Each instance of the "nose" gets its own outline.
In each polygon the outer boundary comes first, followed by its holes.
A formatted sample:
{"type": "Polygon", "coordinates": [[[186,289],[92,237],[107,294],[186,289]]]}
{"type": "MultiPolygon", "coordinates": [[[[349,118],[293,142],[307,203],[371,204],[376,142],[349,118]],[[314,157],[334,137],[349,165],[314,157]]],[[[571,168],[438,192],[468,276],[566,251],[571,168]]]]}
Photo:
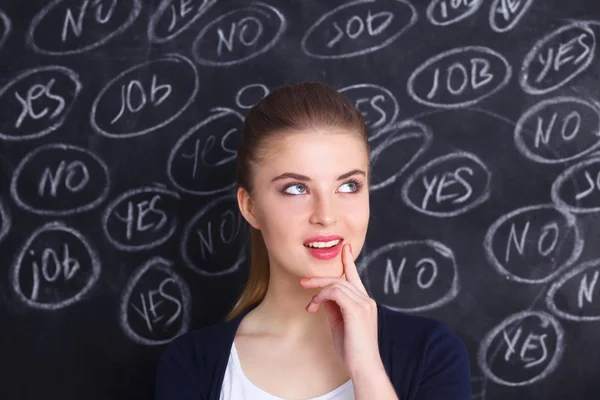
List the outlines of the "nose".
{"type": "Polygon", "coordinates": [[[335,205],[332,198],[328,196],[324,195],[317,195],[313,197],[313,209],[311,214],[310,221],[313,224],[317,224],[326,226],[337,222],[337,216],[336,212],[335,205]]]}

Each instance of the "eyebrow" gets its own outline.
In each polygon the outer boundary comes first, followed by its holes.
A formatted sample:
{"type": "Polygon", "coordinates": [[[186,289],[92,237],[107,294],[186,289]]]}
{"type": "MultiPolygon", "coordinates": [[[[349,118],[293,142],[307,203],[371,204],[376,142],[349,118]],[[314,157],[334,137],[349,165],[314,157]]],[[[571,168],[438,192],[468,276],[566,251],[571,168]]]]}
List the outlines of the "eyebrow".
{"type": "MultiPolygon", "coordinates": [[[[272,179],[271,182],[273,182],[287,178],[291,178],[297,180],[310,182],[311,178],[307,176],[289,172],[286,172],[272,179]]],[[[359,169],[355,169],[341,175],[337,179],[337,181],[343,180],[351,176],[358,174],[366,175],[365,171],[359,169]]]]}

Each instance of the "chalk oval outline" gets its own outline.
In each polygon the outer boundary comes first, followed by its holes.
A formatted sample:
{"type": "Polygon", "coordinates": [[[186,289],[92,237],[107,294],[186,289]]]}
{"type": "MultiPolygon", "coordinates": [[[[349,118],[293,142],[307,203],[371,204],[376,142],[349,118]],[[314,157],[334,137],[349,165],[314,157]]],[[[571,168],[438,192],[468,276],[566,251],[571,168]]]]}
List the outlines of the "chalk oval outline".
{"type": "Polygon", "coordinates": [[[4,26],[5,31],[3,36],[1,37],[0,38],[0,51],[1,51],[8,38],[12,31],[12,23],[9,17],[1,10],[0,11],[0,20],[4,26]]]}
{"type": "Polygon", "coordinates": [[[12,226],[12,218],[10,213],[8,209],[5,205],[2,198],[0,196],[0,219],[1,223],[0,228],[0,243],[7,236],[12,226]]]}
{"type": "Polygon", "coordinates": [[[233,10],[221,15],[205,26],[196,37],[192,44],[192,56],[197,64],[210,67],[217,67],[221,66],[226,67],[242,63],[254,58],[270,50],[281,38],[287,29],[287,21],[284,15],[276,8],[268,4],[261,2],[254,2],[250,5],[233,10]],[[226,18],[233,14],[241,12],[246,10],[255,11],[261,14],[268,14],[268,10],[279,19],[280,24],[278,30],[270,41],[264,45],[257,51],[247,56],[230,61],[216,61],[202,57],[198,53],[197,49],[198,44],[212,27],[226,18]],[[259,6],[267,9],[267,11],[261,10],[259,6]]]}
{"type": "Polygon", "coordinates": [[[403,185],[401,191],[402,200],[408,206],[416,211],[430,216],[439,217],[452,217],[460,215],[470,211],[485,202],[489,198],[491,190],[491,181],[492,175],[488,168],[479,157],[472,153],[468,152],[453,152],[433,159],[420,167],[409,176],[403,185]],[[421,176],[430,169],[449,160],[458,159],[464,158],[472,161],[479,166],[486,176],[486,183],[483,191],[474,201],[463,206],[455,210],[446,212],[440,212],[429,210],[424,210],[413,203],[408,194],[411,187],[417,177],[421,176]]]}
{"type": "Polygon", "coordinates": [[[563,209],[570,213],[577,214],[591,213],[600,211],[600,206],[591,208],[586,208],[574,206],[569,204],[560,197],[559,192],[565,182],[575,173],[579,170],[594,164],[600,164],[600,155],[595,156],[584,160],[572,165],[565,170],[556,178],[551,187],[551,198],[556,207],[563,209]]]}
{"type": "Polygon", "coordinates": [[[191,296],[189,288],[187,284],[183,278],[173,270],[174,263],[160,256],[155,256],[144,263],[134,271],[132,275],[127,281],[125,289],[121,295],[119,308],[120,314],[119,319],[121,327],[127,337],[137,343],[147,345],[160,345],[169,343],[175,338],[189,330],[191,310],[191,296]],[[139,335],[129,326],[128,319],[128,303],[137,284],[143,275],[150,269],[157,269],[167,275],[175,281],[181,295],[181,299],[183,304],[182,309],[183,313],[181,326],[177,334],[172,338],[160,340],[152,340],[139,335]]]}
{"type": "Polygon", "coordinates": [[[171,150],[167,162],[167,176],[170,182],[179,190],[185,193],[195,195],[214,195],[231,189],[235,187],[236,183],[232,183],[222,188],[211,190],[195,190],[189,189],[179,184],[179,182],[174,179],[172,169],[175,156],[177,152],[188,138],[195,134],[196,132],[215,120],[232,114],[239,119],[243,124],[244,117],[236,111],[232,109],[221,107],[215,107],[210,111],[216,111],[212,115],[190,128],[185,134],[180,137],[171,150]]]}
{"type": "Polygon", "coordinates": [[[179,200],[181,198],[178,192],[157,186],[147,186],[128,190],[124,192],[108,204],[102,216],[102,226],[105,236],[111,244],[120,250],[130,252],[146,250],[154,248],[163,244],[172,236],[176,229],[178,224],[178,219],[176,216],[172,218],[171,227],[160,237],[148,243],[138,244],[126,244],[122,243],[113,237],[108,230],[108,221],[114,210],[126,199],[143,193],[159,193],[164,194],[179,200]]]}
{"type": "Polygon", "coordinates": [[[39,11],[37,15],[34,17],[27,30],[26,37],[26,44],[36,52],[45,55],[64,55],[79,54],[99,47],[103,45],[132,26],[135,21],[140,14],[142,9],[142,0],[132,0],[132,9],[126,21],[121,25],[111,32],[105,37],[84,47],[63,51],[58,51],[46,50],[38,46],[35,42],[35,31],[43,18],[61,3],[69,0],[54,0],[39,11]]]}
{"type": "MultiPolygon", "coordinates": [[[[215,277],[227,275],[236,272],[247,258],[244,252],[244,248],[239,249],[239,255],[233,265],[226,269],[216,272],[208,272],[205,270],[197,267],[190,257],[187,251],[188,243],[191,231],[198,221],[210,211],[221,203],[226,203],[230,201],[235,205],[236,200],[234,196],[229,194],[216,198],[211,201],[193,216],[186,224],[181,237],[180,246],[180,252],[185,264],[188,268],[202,276],[215,277]]],[[[238,233],[240,226],[238,222],[238,233]]]]}
{"type": "Polygon", "coordinates": [[[203,0],[204,2],[196,12],[194,16],[187,22],[177,29],[176,31],[165,37],[160,37],[156,35],[156,27],[157,25],[164,15],[169,6],[177,0],[161,0],[161,2],[154,13],[150,17],[147,30],[147,37],[151,43],[163,44],[173,39],[178,36],[190,27],[196,21],[207,13],[218,0],[203,0]]]}
{"type": "Polygon", "coordinates": [[[515,125],[514,136],[514,141],[518,151],[529,159],[536,162],[546,164],[557,164],[578,159],[600,147],[600,118],[600,108],[595,104],[576,97],[568,96],[559,96],[551,98],[545,99],[534,105],[525,111],[521,116],[515,125]],[[596,143],[574,155],[558,159],[550,159],[542,157],[532,152],[522,139],[523,125],[527,123],[530,118],[540,111],[550,106],[565,103],[576,103],[585,106],[594,112],[598,121],[596,128],[596,135],[598,139],[596,143]]]}
{"type": "Polygon", "coordinates": [[[194,64],[187,58],[178,54],[170,53],[153,60],[147,61],[143,63],[137,64],[123,71],[106,83],[104,87],[95,98],[91,108],[90,119],[90,123],[92,127],[98,134],[115,139],[123,139],[140,136],[150,133],[167,125],[177,118],[193,103],[199,89],[199,77],[198,72],[194,64]],[[194,87],[185,104],[174,114],[165,120],[156,125],[138,131],[121,134],[108,132],[99,126],[96,120],[96,116],[98,104],[108,90],[121,78],[131,72],[137,69],[142,69],[152,64],[161,62],[173,62],[177,65],[188,65],[192,69],[194,76],[194,87]]]}
{"type": "Polygon", "coordinates": [[[307,56],[319,59],[332,59],[349,58],[367,54],[379,50],[388,46],[397,39],[416,23],[418,19],[418,14],[415,7],[407,0],[394,0],[397,2],[407,6],[411,13],[411,17],[406,26],[402,27],[402,29],[382,43],[379,43],[365,49],[361,49],[353,52],[339,55],[320,55],[312,52],[307,49],[306,42],[316,28],[320,25],[327,19],[339,11],[344,9],[361,5],[362,4],[373,3],[377,0],[356,0],[341,5],[329,11],[321,16],[317,21],[313,23],[305,33],[301,41],[301,47],[303,51],[307,56]]]}
{"type": "Polygon", "coordinates": [[[527,53],[524,58],[521,67],[518,80],[521,87],[524,92],[533,95],[539,95],[547,93],[561,87],[574,79],[589,67],[595,57],[596,43],[596,37],[594,33],[590,28],[590,24],[583,22],[575,22],[561,27],[549,33],[537,41],[527,53]],[[583,64],[561,81],[548,88],[542,89],[538,89],[530,85],[528,81],[529,76],[528,69],[541,48],[557,36],[566,31],[579,28],[586,32],[592,37],[593,41],[589,54],[583,64]]]}
{"type": "Polygon", "coordinates": [[[394,109],[393,114],[387,122],[381,127],[374,128],[379,133],[375,135],[369,140],[375,139],[381,133],[380,131],[385,129],[391,125],[395,123],[399,113],[399,104],[396,98],[390,90],[382,86],[376,84],[368,83],[359,83],[351,85],[339,89],[339,92],[343,94],[349,91],[358,90],[364,88],[371,89],[382,92],[383,94],[391,99],[394,109]]]}
{"type": "Polygon", "coordinates": [[[497,8],[498,4],[500,0],[494,0],[490,8],[488,15],[488,21],[492,30],[498,33],[506,32],[512,29],[522,18],[528,10],[532,4],[534,0],[526,0],[523,7],[516,15],[513,20],[506,27],[500,28],[497,24],[494,18],[497,8]]]}
{"type": "Polygon", "coordinates": [[[505,87],[509,82],[512,76],[512,67],[504,56],[500,53],[486,46],[465,46],[444,51],[428,59],[414,70],[407,81],[407,91],[410,97],[415,101],[421,104],[433,107],[448,109],[460,108],[470,106],[478,103],[484,99],[491,96],[505,87]],[[471,51],[488,56],[493,57],[502,62],[505,67],[503,79],[497,83],[493,89],[478,96],[472,99],[458,103],[447,104],[428,101],[420,98],[414,91],[414,81],[426,68],[447,57],[465,52],[466,51],[471,51]]]}
{"type": "Polygon", "coordinates": [[[405,312],[421,312],[431,310],[442,306],[454,300],[460,291],[459,274],[455,256],[452,250],[441,242],[431,239],[413,240],[393,242],[384,245],[378,248],[364,257],[357,266],[357,271],[359,275],[368,274],[369,264],[378,257],[396,248],[403,248],[422,245],[429,247],[435,253],[450,261],[454,277],[449,289],[444,295],[434,302],[429,304],[410,308],[398,307],[382,303],[387,307],[396,311],[405,312]]]}
{"type": "Polygon", "coordinates": [[[548,308],[554,315],[567,320],[580,322],[583,321],[600,321],[600,313],[595,316],[577,316],[561,310],[557,306],[554,300],[557,291],[561,289],[564,284],[573,278],[589,269],[592,269],[600,267],[600,259],[594,259],[585,262],[568,271],[553,283],[546,295],[546,304],[548,308]]]}
{"type": "Polygon", "coordinates": [[[484,375],[496,383],[501,385],[513,387],[529,385],[545,378],[555,370],[559,362],[562,358],[565,344],[564,339],[564,330],[558,320],[553,316],[543,311],[538,311],[526,310],[509,316],[503,320],[485,335],[479,346],[477,353],[477,361],[484,375]],[[529,317],[536,317],[542,321],[542,323],[551,324],[556,334],[556,345],[555,352],[552,359],[541,373],[526,381],[520,382],[509,382],[495,375],[487,364],[486,355],[492,342],[501,332],[505,327],[519,320],[523,320],[529,317]]]}
{"type": "Polygon", "coordinates": [[[25,135],[15,136],[6,134],[0,131],[0,140],[17,141],[35,139],[45,136],[58,129],[63,125],[67,116],[70,112],[78,97],[82,89],[82,84],[77,73],[69,68],[58,65],[50,65],[37,68],[32,68],[22,71],[17,76],[12,79],[4,86],[0,90],[0,99],[13,86],[25,79],[31,75],[41,72],[52,71],[58,72],[66,76],[74,83],[75,87],[73,98],[58,120],[49,126],[37,132],[25,135]]]}
{"type": "Polygon", "coordinates": [[[417,160],[425,152],[429,149],[433,140],[433,135],[430,128],[426,125],[418,121],[409,119],[388,126],[380,130],[371,140],[379,137],[384,133],[392,131],[392,133],[378,144],[371,152],[370,161],[374,170],[376,162],[379,155],[398,142],[414,139],[421,139],[423,142],[417,151],[399,170],[381,182],[370,185],[370,190],[375,191],[386,187],[396,182],[417,160]],[[404,129],[413,127],[417,131],[410,131],[396,135],[393,131],[404,129]]]}
{"type": "Polygon", "coordinates": [[[66,216],[85,212],[95,208],[107,198],[111,182],[110,173],[107,166],[99,157],[89,150],[74,145],[58,144],[49,144],[37,147],[26,155],[20,162],[13,173],[10,186],[10,190],[11,196],[15,202],[19,207],[28,211],[39,215],[62,216],[66,216]],[[106,185],[97,197],[92,201],[73,209],[61,210],[50,210],[33,207],[26,203],[21,199],[17,190],[17,182],[23,170],[36,155],[48,150],[58,150],[72,152],[78,152],[83,153],[91,157],[95,161],[102,171],[106,179],[106,185]]]}
{"type": "Polygon", "coordinates": [[[33,308],[47,310],[57,310],[69,306],[82,300],[92,289],[98,280],[101,273],[101,265],[97,253],[90,244],[90,242],[77,229],[70,227],[59,221],[54,221],[37,228],[29,237],[18,252],[17,257],[11,268],[10,280],[13,290],[21,301],[33,308]],[[91,261],[91,270],[90,279],[80,291],[71,297],[56,303],[41,303],[31,300],[22,292],[19,282],[20,271],[22,267],[22,262],[26,252],[37,237],[44,232],[57,230],[66,232],[78,239],[85,248],[91,261]]]}
{"type": "Polygon", "coordinates": [[[576,220],[575,216],[563,209],[552,204],[548,204],[544,203],[517,208],[506,214],[501,215],[488,229],[483,241],[484,249],[484,253],[487,260],[500,275],[520,283],[537,284],[541,284],[546,283],[555,278],[577,261],[583,250],[584,244],[584,239],[576,220]],[[530,279],[521,277],[507,270],[497,259],[493,251],[492,243],[499,227],[514,217],[522,214],[539,210],[553,210],[562,216],[565,221],[565,225],[572,229],[574,234],[573,245],[573,249],[570,256],[553,272],[544,278],[538,279],[530,279]]]}
{"type": "Polygon", "coordinates": [[[428,21],[434,25],[441,26],[447,26],[456,23],[465,19],[476,13],[479,9],[483,3],[483,0],[476,0],[477,2],[476,6],[471,6],[469,10],[460,14],[456,17],[447,21],[443,21],[441,22],[434,18],[433,14],[435,6],[445,0],[431,0],[431,1],[426,10],[426,14],[428,21]]]}

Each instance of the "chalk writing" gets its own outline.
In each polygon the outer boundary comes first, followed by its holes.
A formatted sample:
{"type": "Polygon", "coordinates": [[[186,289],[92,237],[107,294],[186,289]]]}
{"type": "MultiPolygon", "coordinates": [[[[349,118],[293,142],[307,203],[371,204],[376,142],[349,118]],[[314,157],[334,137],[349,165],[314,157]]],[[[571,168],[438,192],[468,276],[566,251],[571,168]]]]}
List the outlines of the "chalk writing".
{"type": "Polygon", "coordinates": [[[233,196],[227,195],[213,200],[195,215],[191,219],[185,226],[180,247],[182,256],[187,266],[197,273],[203,276],[221,276],[237,271],[246,258],[244,249],[245,243],[240,242],[245,239],[240,234],[240,221],[237,203],[233,196]]]}
{"type": "Polygon", "coordinates": [[[476,13],[479,8],[483,4],[483,0],[432,0],[427,8],[426,15],[429,22],[435,25],[444,26],[453,24],[463,20],[476,13]]]}
{"type": "Polygon", "coordinates": [[[167,174],[170,180],[178,189],[187,193],[199,195],[209,195],[218,193],[234,188],[235,165],[238,143],[244,118],[234,110],[223,108],[217,108],[212,115],[192,128],[179,139],[171,151],[168,161],[167,174]]]}
{"type": "Polygon", "coordinates": [[[0,10],[0,50],[2,49],[4,45],[12,30],[12,24],[10,19],[4,12],[0,10]]]}
{"type": "Polygon", "coordinates": [[[360,274],[364,276],[370,293],[372,297],[386,306],[395,310],[417,312],[436,308],[449,302],[455,298],[459,290],[459,281],[455,258],[452,250],[441,243],[431,240],[423,241],[408,241],[392,243],[383,246],[364,257],[357,267],[360,274]]]}
{"type": "Polygon", "coordinates": [[[444,217],[452,217],[463,214],[483,203],[488,199],[490,194],[491,174],[486,166],[476,155],[466,152],[456,152],[436,158],[418,169],[407,179],[402,188],[402,198],[406,205],[418,211],[431,216],[444,217]]]}
{"type": "Polygon", "coordinates": [[[395,122],[399,111],[399,106],[395,97],[390,91],[383,87],[374,84],[362,83],[344,87],[338,91],[348,98],[362,115],[369,131],[370,140],[376,137],[378,131],[395,122]]]}
{"type": "Polygon", "coordinates": [[[584,263],[568,271],[553,283],[547,293],[546,299],[546,303],[550,311],[559,317],[569,320],[576,321],[600,321],[600,259],[595,259],[584,263]]]}
{"type": "Polygon", "coordinates": [[[0,198],[0,242],[6,237],[10,230],[11,226],[11,215],[9,211],[4,204],[2,198],[0,198]]]}
{"type": "Polygon", "coordinates": [[[121,298],[120,309],[120,325],[128,337],[137,343],[148,345],[158,345],[168,343],[174,338],[188,331],[191,317],[191,298],[189,289],[186,283],[174,270],[173,262],[159,257],[154,257],[136,269],[128,281],[121,298]]]}
{"type": "Polygon", "coordinates": [[[92,126],[98,133],[113,138],[128,138],[146,134],[167,125],[178,117],[193,101],[198,91],[199,83],[196,68],[187,58],[176,54],[170,54],[158,59],[137,65],[124,71],[111,80],[101,91],[96,98],[92,106],[90,119],[92,126]]]}
{"type": "Polygon", "coordinates": [[[38,53],[51,55],[74,54],[80,53],[100,47],[116,36],[122,33],[134,23],[142,10],[142,0],[54,0],[43,8],[33,19],[28,29],[26,39],[28,46],[38,53]]]}
{"type": "Polygon", "coordinates": [[[559,88],[571,81],[587,69],[594,59],[596,43],[595,35],[587,23],[575,22],[564,26],[545,36],[537,42],[534,45],[524,58],[519,75],[519,82],[523,90],[527,93],[537,95],[544,94],[559,88]]]}
{"type": "Polygon", "coordinates": [[[517,149],[528,158],[537,162],[551,164],[574,160],[600,148],[600,109],[596,104],[573,97],[557,97],[544,100],[527,110],[519,119],[515,127],[514,138],[517,149]]]}
{"type": "Polygon", "coordinates": [[[151,42],[158,43],[164,43],[176,37],[187,29],[210,9],[216,2],[216,0],[162,0],[156,10],[151,17],[148,26],[148,37],[151,42]]]}
{"type": "Polygon", "coordinates": [[[492,224],[488,230],[484,239],[484,246],[487,259],[497,272],[506,277],[518,282],[535,284],[548,282],[574,263],[579,257],[583,249],[583,238],[574,216],[561,209],[549,204],[541,204],[516,209],[501,217],[492,224]]]}
{"type": "Polygon", "coordinates": [[[96,252],[92,248],[87,240],[80,232],[60,222],[50,222],[40,227],[33,232],[22,247],[12,268],[10,277],[13,288],[21,301],[34,308],[49,310],[56,310],[70,305],[82,300],[95,284],[99,278],[101,266],[96,252]]]}
{"type": "Polygon", "coordinates": [[[557,206],[573,213],[588,213],[600,211],[600,157],[596,156],[575,164],[568,168],[557,177],[552,186],[551,190],[551,194],[553,202],[557,206]]]}
{"type": "Polygon", "coordinates": [[[301,42],[302,49],[307,56],[323,59],[333,59],[354,57],[370,53],[386,47],[392,43],[411,27],[418,19],[416,10],[408,0],[399,0],[386,2],[370,0],[360,0],[349,2],[337,7],[321,16],[305,33],[301,42]]]}
{"type": "Polygon", "coordinates": [[[257,83],[244,85],[237,93],[235,99],[236,104],[239,108],[244,109],[249,109],[268,94],[269,90],[267,86],[263,84],[257,83]]]}
{"type": "Polygon", "coordinates": [[[494,0],[490,8],[489,17],[489,23],[491,28],[496,32],[505,32],[515,27],[533,3],[533,0],[494,0]]]}
{"type": "Polygon", "coordinates": [[[0,119],[0,139],[16,141],[39,138],[48,134],[60,128],[80,93],[82,86],[78,75],[69,68],[54,65],[25,70],[0,89],[0,108],[2,115],[0,119]]]}
{"type": "Polygon", "coordinates": [[[496,383],[507,386],[519,386],[530,385],[545,378],[555,370],[562,357],[564,348],[564,330],[558,321],[551,315],[542,311],[524,311],[511,315],[486,334],[479,347],[478,354],[478,365],[487,377],[496,383]],[[496,358],[491,355],[497,348],[501,352],[496,358]]]}
{"type": "Polygon", "coordinates": [[[279,40],[287,29],[287,22],[283,14],[273,6],[260,2],[256,2],[251,5],[227,12],[206,25],[198,35],[192,46],[192,53],[195,61],[199,64],[207,66],[230,66],[245,62],[271,49],[279,40]]]}
{"type": "Polygon", "coordinates": [[[406,120],[389,126],[381,130],[380,133],[376,136],[379,140],[376,145],[371,151],[370,158],[372,173],[370,183],[370,189],[374,191],[381,189],[393,184],[429,147],[433,137],[430,128],[423,124],[412,120],[406,120]]]}
{"type": "Polygon", "coordinates": [[[468,46],[445,51],[427,60],[410,75],[407,84],[408,93],[416,101],[425,105],[447,108],[463,107],[475,104],[485,98],[490,96],[506,86],[512,74],[512,68],[503,55],[487,47],[479,46],[468,46]]]}
{"type": "Polygon", "coordinates": [[[150,186],[129,190],[116,198],[108,205],[103,215],[103,227],[105,235],[112,244],[120,250],[129,251],[137,251],[150,249],[165,243],[173,234],[177,226],[177,207],[180,197],[178,193],[159,186],[150,186]]]}
{"type": "Polygon", "coordinates": [[[88,150],[71,145],[51,144],[38,147],[25,156],[14,171],[10,189],[12,198],[18,206],[31,212],[43,215],[72,215],[93,209],[106,199],[110,185],[110,178],[107,166],[102,160],[88,150]]]}

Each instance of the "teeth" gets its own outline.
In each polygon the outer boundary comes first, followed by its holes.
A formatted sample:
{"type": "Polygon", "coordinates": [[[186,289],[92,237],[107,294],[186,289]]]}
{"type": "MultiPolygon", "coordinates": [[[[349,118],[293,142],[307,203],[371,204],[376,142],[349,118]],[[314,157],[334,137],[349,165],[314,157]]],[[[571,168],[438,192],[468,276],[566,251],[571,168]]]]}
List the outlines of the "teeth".
{"type": "Polygon", "coordinates": [[[334,246],[338,244],[341,240],[339,239],[337,240],[336,240],[325,242],[312,242],[305,245],[305,246],[315,248],[329,248],[334,246]]]}

